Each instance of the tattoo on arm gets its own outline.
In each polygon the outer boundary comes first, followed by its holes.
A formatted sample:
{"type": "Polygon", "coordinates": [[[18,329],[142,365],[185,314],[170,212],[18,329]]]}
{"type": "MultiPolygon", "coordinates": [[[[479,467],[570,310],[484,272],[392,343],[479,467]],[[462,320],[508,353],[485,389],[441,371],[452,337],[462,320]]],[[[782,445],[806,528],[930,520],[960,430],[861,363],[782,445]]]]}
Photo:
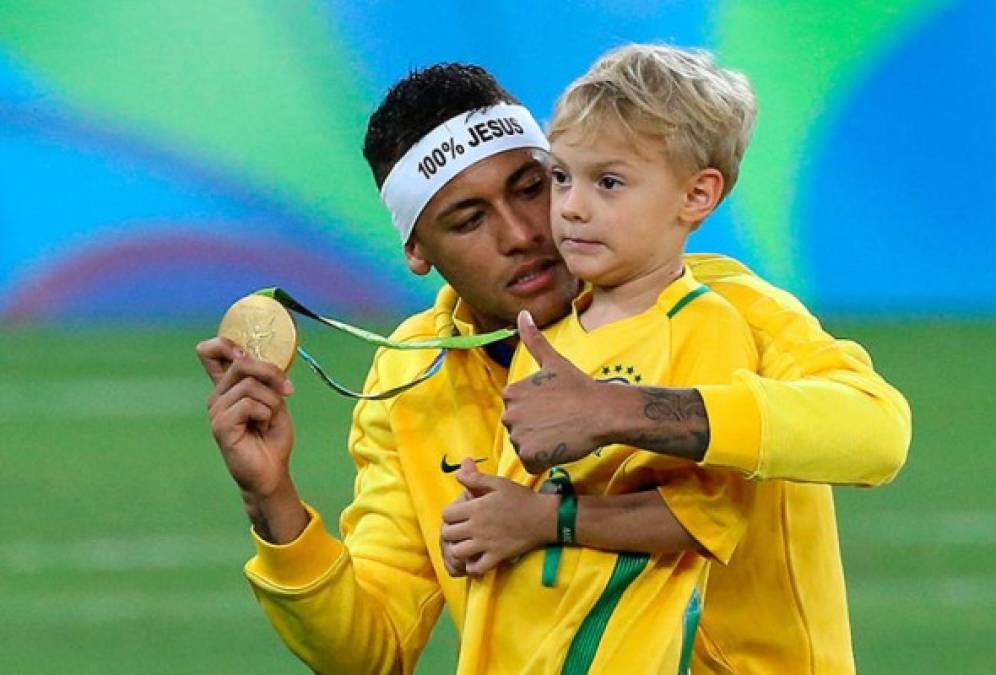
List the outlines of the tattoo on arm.
{"type": "Polygon", "coordinates": [[[642,387],[641,391],[644,405],[643,413],[646,418],[656,423],[654,429],[637,434],[631,439],[630,444],[651,451],[697,461],[701,460],[709,444],[710,432],[708,419],[701,395],[696,389],[673,389],[642,387]]]}
{"type": "Polygon", "coordinates": [[[271,543],[275,543],[275,539],[269,529],[268,522],[262,516],[252,519],[252,524],[254,529],[261,538],[271,543]]]}
{"type": "Polygon", "coordinates": [[[246,513],[257,535],[268,542],[275,543],[274,538],[269,528],[268,522],[258,506],[253,505],[246,501],[246,513]]]}

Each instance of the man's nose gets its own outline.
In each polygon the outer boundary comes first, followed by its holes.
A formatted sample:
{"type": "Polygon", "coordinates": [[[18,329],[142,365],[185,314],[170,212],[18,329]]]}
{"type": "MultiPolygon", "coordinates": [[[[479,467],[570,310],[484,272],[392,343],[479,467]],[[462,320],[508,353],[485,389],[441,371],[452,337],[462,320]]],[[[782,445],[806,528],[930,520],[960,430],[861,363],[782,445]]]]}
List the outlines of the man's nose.
{"type": "Polygon", "coordinates": [[[500,230],[498,234],[498,238],[502,252],[506,254],[530,249],[543,242],[548,233],[548,225],[544,223],[537,223],[534,218],[529,218],[527,214],[521,213],[511,208],[500,209],[500,230]]]}

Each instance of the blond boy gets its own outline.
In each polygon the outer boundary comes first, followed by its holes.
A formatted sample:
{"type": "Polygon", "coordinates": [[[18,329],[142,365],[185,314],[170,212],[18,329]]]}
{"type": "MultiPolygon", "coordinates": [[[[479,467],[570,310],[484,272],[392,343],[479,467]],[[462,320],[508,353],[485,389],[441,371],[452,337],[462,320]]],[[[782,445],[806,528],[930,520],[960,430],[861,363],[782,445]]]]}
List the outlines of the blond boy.
{"type": "MultiPolygon", "coordinates": [[[[732,188],[755,116],[754,97],[743,77],[714,67],[706,56],[667,47],[632,45],[604,56],[560,98],[551,127],[552,161],[551,221],[555,242],[570,271],[590,286],[574,303],[572,314],[545,331],[549,343],[587,374],[606,380],[675,387],[729,383],[737,369],[757,369],[757,356],[749,328],[732,306],[694,280],[683,263],[685,241],[732,188]]],[[[734,474],[622,446],[608,446],[595,454],[564,465],[544,486],[560,491],[557,520],[561,543],[573,543],[572,494],[624,494],[655,486],[681,526],[668,549],[653,556],[568,547],[530,553],[514,564],[471,581],[461,672],[675,672],[688,667],[699,601],[703,594],[709,561],[728,562],[745,530],[754,487],[734,474]],[[522,625],[527,623],[532,639],[523,639],[522,625]]],[[[543,479],[527,474],[505,432],[497,438],[498,475],[538,488],[543,479]]],[[[509,383],[534,375],[538,367],[527,350],[520,349],[511,363],[509,383]]]]}

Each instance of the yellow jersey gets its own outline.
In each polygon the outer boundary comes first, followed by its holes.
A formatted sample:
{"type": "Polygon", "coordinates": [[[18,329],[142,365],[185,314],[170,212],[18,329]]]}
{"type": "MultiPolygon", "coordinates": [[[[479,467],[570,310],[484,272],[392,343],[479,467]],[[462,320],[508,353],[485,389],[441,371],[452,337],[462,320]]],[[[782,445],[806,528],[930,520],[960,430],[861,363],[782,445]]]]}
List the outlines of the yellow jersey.
{"type": "MultiPolygon", "coordinates": [[[[458,672],[462,675],[517,673],[677,673],[684,637],[684,612],[706,577],[707,558],[696,551],[648,556],[565,547],[555,585],[548,587],[541,583],[546,552],[537,550],[470,582],[458,672]]],[[[552,346],[584,372],[596,378],[659,386],[730,383],[737,369],[756,370],[758,359],[749,327],[732,306],[697,282],[688,271],[661,292],[655,304],[642,313],[586,332],[577,314],[591,296],[582,295],[571,314],[543,331],[552,346]]],[[[731,471],[702,469],[692,462],[613,444],[565,466],[577,494],[622,494],[657,487],[671,511],[711,558],[727,562],[744,532],[754,485],[731,471]]],[[[498,475],[538,489],[543,478],[525,473],[503,427],[496,437],[498,475]]],[[[509,381],[519,381],[539,369],[526,349],[520,346],[510,366],[509,381]]]]}

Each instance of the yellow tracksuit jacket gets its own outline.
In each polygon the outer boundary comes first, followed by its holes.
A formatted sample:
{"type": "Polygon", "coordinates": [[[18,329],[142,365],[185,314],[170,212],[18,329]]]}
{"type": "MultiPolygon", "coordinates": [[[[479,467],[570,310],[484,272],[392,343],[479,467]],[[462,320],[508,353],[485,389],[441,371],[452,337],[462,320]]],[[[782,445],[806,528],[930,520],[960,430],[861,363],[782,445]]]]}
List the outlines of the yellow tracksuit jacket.
{"type": "MultiPolygon", "coordinates": [[[[448,577],[439,554],[440,513],[462,490],[443,468],[491,447],[498,424],[506,372],[478,350],[452,353],[438,375],[391,401],[358,403],[348,445],[358,468],[355,499],[341,517],[342,542],[331,536],[316,512],[302,535],[289,545],[275,546],[256,538],[257,555],[246,564],[246,573],[263,608],[288,646],[316,671],[334,673],[411,673],[445,600],[458,627],[464,624],[467,580],[448,577]]],[[[909,409],[903,397],[876,374],[866,353],[856,344],[832,339],[794,298],[759,279],[735,261],[719,256],[688,256],[693,275],[731,303],[749,323],[760,358],[758,374],[740,371],[732,385],[701,386],[711,424],[711,441],[703,465],[735,469],[752,477],[867,485],[889,482],[904,462],[911,430],[909,409]],[[835,410],[834,418],[810,415],[813,410],[835,410]]],[[[718,621],[724,607],[714,568],[703,626],[712,640],[707,658],[697,653],[697,666],[720,672],[743,653],[744,663],[759,665],[753,672],[844,673],[853,671],[845,605],[836,546],[822,546],[814,561],[802,556],[815,529],[832,525],[832,502],[828,487],[779,484],[783,493],[772,501],[783,511],[778,522],[797,550],[782,552],[794,562],[810,562],[814,574],[791,582],[795,620],[766,632],[779,648],[773,655],[769,645],[723,644],[728,635],[756,634],[766,612],[726,607],[730,620],[718,621]],[[794,487],[814,489],[800,494],[810,507],[794,518],[782,500],[795,496],[794,487]],[[829,593],[834,599],[828,611],[812,605],[829,593]],[[817,572],[830,569],[830,584],[817,572]]],[[[432,309],[404,321],[393,337],[407,339],[474,330],[461,316],[453,290],[444,287],[432,309]]],[[[366,387],[379,390],[414,378],[433,357],[431,353],[382,351],[375,356],[366,387]]],[[[494,457],[488,457],[480,470],[495,473],[494,457]]]]}

